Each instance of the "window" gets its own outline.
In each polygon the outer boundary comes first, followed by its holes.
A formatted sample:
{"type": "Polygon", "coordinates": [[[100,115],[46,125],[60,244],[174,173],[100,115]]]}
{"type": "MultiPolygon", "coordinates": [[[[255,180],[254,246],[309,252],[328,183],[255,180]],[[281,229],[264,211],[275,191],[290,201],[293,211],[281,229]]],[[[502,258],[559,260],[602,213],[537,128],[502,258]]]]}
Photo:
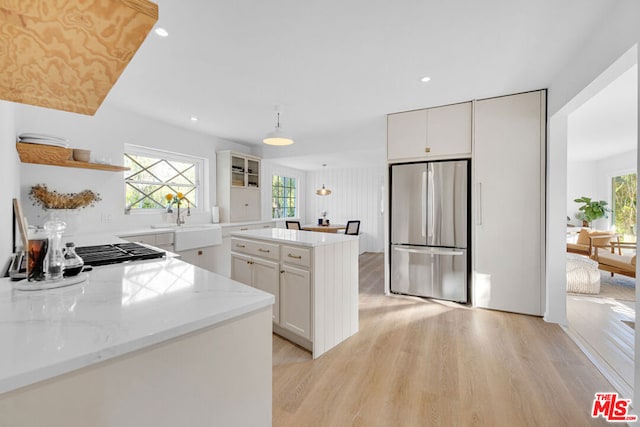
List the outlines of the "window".
{"type": "Polygon", "coordinates": [[[167,204],[166,194],[181,192],[192,208],[196,208],[202,204],[203,194],[201,184],[204,171],[205,159],[143,147],[125,144],[124,165],[132,169],[125,172],[125,212],[138,211],[149,211],[165,209],[167,204]]]}
{"type": "Polygon", "coordinates": [[[621,235],[623,241],[636,242],[636,196],[637,188],[636,173],[612,177],[612,222],[615,226],[616,232],[621,235]]]}
{"type": "Polygon", "coordinates": [[[274,175],[272,178],[272,219],[283,218],[291,218],[297,216],[297,195],[296,178],[274,175]]]}

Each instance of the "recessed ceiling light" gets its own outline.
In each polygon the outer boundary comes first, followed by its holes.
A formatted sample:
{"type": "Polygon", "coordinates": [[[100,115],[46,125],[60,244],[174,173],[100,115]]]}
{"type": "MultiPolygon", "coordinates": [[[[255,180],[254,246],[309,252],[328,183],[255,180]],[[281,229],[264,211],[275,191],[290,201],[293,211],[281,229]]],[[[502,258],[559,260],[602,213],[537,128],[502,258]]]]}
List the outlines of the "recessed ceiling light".
{"type": "Polygon", "coordinates": [[[162,37],[166,37],[170,34],[168,32],[165,28],[159,27],[155,29],[155,33],[159,36],[162,37]]]}
{"type": "Polygon", "coordinates": [[[196,116],[191,116],[190,119],[192,122],[196,122],[198,121],[198,117],[196,116]]]}
{"type": "Polygon", "coordinates": [[[421,77],[421,82],[425,82],[425,83],[430,81],[431,79],[432,78],[426,76],[422,78],[421,77]]]}

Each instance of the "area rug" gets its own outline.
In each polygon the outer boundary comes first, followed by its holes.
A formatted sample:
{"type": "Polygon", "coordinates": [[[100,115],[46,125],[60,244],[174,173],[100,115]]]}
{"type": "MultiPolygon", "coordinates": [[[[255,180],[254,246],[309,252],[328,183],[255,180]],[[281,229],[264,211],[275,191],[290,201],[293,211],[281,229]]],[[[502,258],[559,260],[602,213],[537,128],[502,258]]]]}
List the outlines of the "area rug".
{"type": "Polygon", "coordinates": [[[626,301],[635,301],[635,279],[617,274],[615,274],[612,278],[610,273],[602,271],[601,274],[601,290],[598,296],[605,297],[626,301]]]}

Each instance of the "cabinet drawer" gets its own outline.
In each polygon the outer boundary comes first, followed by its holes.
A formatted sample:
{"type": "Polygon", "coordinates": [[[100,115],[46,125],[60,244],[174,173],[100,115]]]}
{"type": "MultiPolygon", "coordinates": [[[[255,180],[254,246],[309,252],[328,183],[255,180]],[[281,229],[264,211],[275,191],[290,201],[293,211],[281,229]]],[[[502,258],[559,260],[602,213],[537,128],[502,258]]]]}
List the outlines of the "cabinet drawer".
{"type": "Polygon", "coordinates": [[[231,241],[231,251],[236,252],[238,252],[248,254],[252,254],[251,248],[252,242],[245,240],[236,238],[232,238],[231,241]]]}
{"type": "Polygon", "coordinates": [[[145,234],[143,235],[137,235],[121,236],[123,239],[131,242],[138,243],[146,244],[154,246],[156,245],[156,241],[155,234],[145,234]]]}
{"type": "Polygon", "coordinates": [[[278,261],[280,256],[279,245],[263,242],[255,241],[251,241],[249,246],[251,254],[257,256],[272,259],[278,261]]]}
{"type": "Polygon", "coordinates": [[[286,246],[282,245],[282,262],[285,263],[298,265],[308,267],[310,267],[311,249],[309,249],[291,246],[286,246]]]}

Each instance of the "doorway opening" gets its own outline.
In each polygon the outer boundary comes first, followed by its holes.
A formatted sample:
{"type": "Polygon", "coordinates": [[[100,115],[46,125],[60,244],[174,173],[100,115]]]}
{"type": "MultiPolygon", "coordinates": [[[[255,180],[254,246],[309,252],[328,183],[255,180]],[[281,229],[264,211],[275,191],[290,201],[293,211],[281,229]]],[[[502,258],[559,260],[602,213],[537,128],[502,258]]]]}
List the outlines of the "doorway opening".
{"type": "Polygon", "coordinates": [[[566,190],[567,244],[567,248],[586,243],[588,249],[582,254],[566,254],[566,272],[565,285],[567,332],[623,397],[632,399],[633,393],[636,304],[635,254],[637,249],[636,226],[638,137],[637,132],[638,104],[638,80],[637,47],[633,47],[580,94],[562,111],[561,120],[555,117],[555,125],[565,126],[566,142],[566,190]],[[605,207],[604,216],[588,220],[588,227],[583,227],[584,209],[575,200],[586,198],[602,203],[605,207]]]}

